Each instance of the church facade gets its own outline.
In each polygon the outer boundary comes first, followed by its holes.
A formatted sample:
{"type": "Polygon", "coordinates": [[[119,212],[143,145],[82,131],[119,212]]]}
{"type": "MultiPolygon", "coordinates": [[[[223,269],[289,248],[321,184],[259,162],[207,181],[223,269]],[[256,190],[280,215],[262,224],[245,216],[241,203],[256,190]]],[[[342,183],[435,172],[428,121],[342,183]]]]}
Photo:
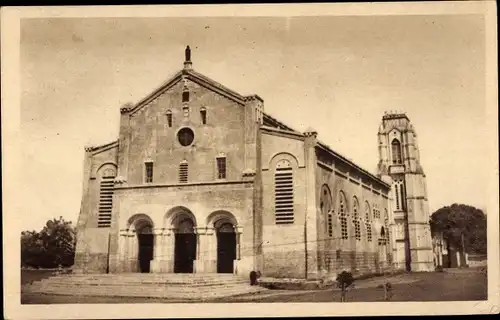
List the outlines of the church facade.
{"type": "Polygon", "coordinates": [[[83,195],[77,227],[77,242],[74,272],[93,273],[120,273],[141,272],[164,273],[230,273],[247,276],[251,271],[260,271],[264,276],[314,279],[334,275],[344,269],[358,274],[380,272],[396,268],[403,268],[419,271],[434,270],[424,173],[420,165],[415,133],[406,115],[384,115],[379,132],[380,161],[377,175],[372,174],[336,152],[320,141],[315,130],[297,131],[265,113],[263,99],[256,95],[241,95],[193,70],[189,46],[185,53],[184,67],[160,87],[135,105],[126,105],[121,108],[119,138],[110,144],[85,148],[83,195]]]}

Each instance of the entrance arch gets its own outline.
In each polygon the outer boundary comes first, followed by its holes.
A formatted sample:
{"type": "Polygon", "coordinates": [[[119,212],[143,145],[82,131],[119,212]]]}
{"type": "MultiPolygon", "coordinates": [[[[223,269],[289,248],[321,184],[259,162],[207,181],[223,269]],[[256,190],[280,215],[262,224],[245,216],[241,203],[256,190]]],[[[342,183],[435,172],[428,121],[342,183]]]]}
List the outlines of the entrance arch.
{"type": "Polygon", "coordinates": [[[171,216],[170,222],[173,228],[175,236],[174,241],[174,273],[194,273],[194,262],[197,257],[197,236],[195,232],[196,224],[196,220],[193,214],[188,210],[184,208],[178,208],[178,210],[172,211],[170,212],[171,216]]]}
{"type": "Polygon", "coordinates": [[[153,259],[154,245],[154,237],[152,227],[151,225],[144,225],[141,229],[137,230],[137,234],[139,249],[138,251],[139,269],[141,273],[150,273],[150,264],[153,259]]]}
{"type": "Polygon", "coordinates": [[[220,220],[215,223],[215,227],[217,239],[217,273],[234,273],[234,261],[236,258],[236,234],[234,228],[235,227],[230,221],[220,220]]]}
{"type": "Polygon", "coordinates": [[[216,236],[217,252],[217,273],[234,273],[235,266],[235,262],[238,258],[238,248],[239,236],[236,232],[238,224],[236,218],[229,212],[221,210],[222,211],[216,211],[210,214],[207,218],[207,226],[210,226],[214,228],[216,236]]]}
{"type": "Polygon", "coordinates": [[[136,247],[136,251],[132,249],[131,258],[136,261],[136,263],[132,270],[136,270],[142,273],[149,273],[151,260],[153,260],[154,244],[154,239],[153,230],[154,226],[153,222],[149,216],[144,214],[138,214],[131,217],[128,221],[128,229],[134,231],[136,235],[135,240],[131,245],[136,247]]]}

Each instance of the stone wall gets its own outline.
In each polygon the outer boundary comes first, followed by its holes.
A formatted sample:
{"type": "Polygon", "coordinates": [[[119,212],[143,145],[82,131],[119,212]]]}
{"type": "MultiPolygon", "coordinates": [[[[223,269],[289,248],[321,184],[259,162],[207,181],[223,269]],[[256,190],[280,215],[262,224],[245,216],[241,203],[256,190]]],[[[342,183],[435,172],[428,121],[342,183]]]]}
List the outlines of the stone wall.
{"type": "Polygon", "coordinates": [[[179,182],[179,166],[182,160],[186,160],[188,164],[188,181],[205,182],[213,181],[218,178],[217,173],[216,157],[222,155],[226,157],[227,175],[226,180],[240,180],[244,169],[244,106],[209,90],[191,81],[186,82],[190,95],[190,101],[185,105],[189,109],[188,116],[184,115],[182,99],[183,82],[181,81],[172,87],[159,97],[135,113],[131,113],[130,124],[131,128],[130,143],[129,147],[127,180],[129,184],[136,185],[144,182],[144,161],[151,160],[154,164],[153,183],[175,184],[179,182]],[[194,133],[194,140],[192,144],[184,147],[179,143],[177,134],[180,129],[188,126],[194,133]],[[200,109],[205,107],[207,118],[206,124],[201,123],[200,109]],[[168,127],[167,111],[172,111],[172,127],[168,127]]]}
{"type": "Polygon", "coordinates": [[[262,275],[273,277],[284,277],[303,278],[305,273],[305,256],[304,220],[306,208],[305,199],[305,178],[304,149],[303,142],[299,139],[291,139],[284,134],[263,132],[262,137],[262,163],[263,205],[262,226],[263,230],[262,241],[263,263],[262,275]],[[293,169],[294,193],[294,224],[276,224],[274,202],[274,172],[276,163],[283,158],[291,162],[293,169]]]}
{"type": "Polygon", "coordinates": [[[108,263],[108,252],[110,228],[98,228],[99,202],[99,183],[102,172],[108,169],[116,170],[116,164],[117,144],[112,147],[94,151],[87,149],[85,156],[82,199],[81,207],[76,229],[77,229],[77,239],[75,253],[75,272],[102,273],[106,272],[108,263]]]}

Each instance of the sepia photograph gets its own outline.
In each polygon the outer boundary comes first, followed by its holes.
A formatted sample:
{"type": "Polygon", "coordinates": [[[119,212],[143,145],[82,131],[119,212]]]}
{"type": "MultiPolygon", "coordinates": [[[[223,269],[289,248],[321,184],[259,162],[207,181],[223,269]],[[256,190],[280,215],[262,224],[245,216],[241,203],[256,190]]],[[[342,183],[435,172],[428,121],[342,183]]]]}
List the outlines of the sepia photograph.
{"type": "Polygon", "coordinates": [[[498,124],[496,8],[493,1],[437,2],[430,3],[223,5],[2,8],[2,135],[4,207],[4,291],[9,300],[7,318],[73,318],[267,316],[450,314],[484,314],[500,312],[498,275],[498,124]]]}

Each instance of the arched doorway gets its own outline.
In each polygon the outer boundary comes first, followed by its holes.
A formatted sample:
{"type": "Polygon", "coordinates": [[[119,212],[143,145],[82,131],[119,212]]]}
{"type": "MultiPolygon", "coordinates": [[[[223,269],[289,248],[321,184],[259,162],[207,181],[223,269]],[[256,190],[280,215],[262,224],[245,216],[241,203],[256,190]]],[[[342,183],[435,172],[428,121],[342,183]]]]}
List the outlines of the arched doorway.
{"type": "Polygon", "coordinates": [[[150,264],[153,259],[154,245],[154,236],[152,230],[152,226],[148,224],[144,224],[141,228],[137,230],[138,244],[139,248],[138,252],[139,270],[142,273],[150,273],[150,264]]]}
{"type": "Polygon", "coordinates": [[[197,239],[194,231],[195,223],[189,216],[183,216],[178,219],[178,221],[175,232],[175,241],[174,264],[174,273],[193,273],[194,269],[194,260],[196,260],[197,239]]]}
{"type": "Polygon", "coordinates": [[[220,223],[216,223],[215,225],[217,240],[217,273],[234,273],[234,261],[236,258],[236,235],[233,224],[227,221],[220,221],[220,223]]]}

